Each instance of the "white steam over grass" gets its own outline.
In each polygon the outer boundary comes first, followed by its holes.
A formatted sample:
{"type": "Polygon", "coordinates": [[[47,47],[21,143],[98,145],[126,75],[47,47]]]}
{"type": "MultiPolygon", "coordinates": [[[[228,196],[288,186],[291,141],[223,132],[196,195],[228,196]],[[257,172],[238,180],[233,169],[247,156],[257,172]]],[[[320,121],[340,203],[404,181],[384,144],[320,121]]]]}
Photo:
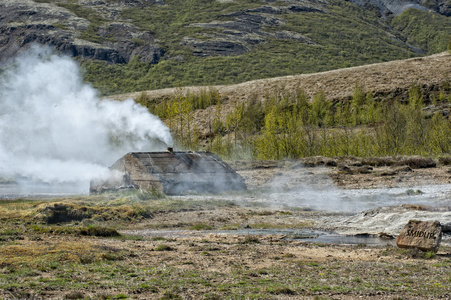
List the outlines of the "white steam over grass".
{"type": "Polygon", "coordinates": [[[169,130],[158,118],[150,114],[146,108],[135,103],[130,99],[123,102],[119,102],[100,99],[95,89],[83,82],[77,64],[68,57],[58,56],[46,48],[35,47],[16,59],[6,70],[0,79],[0,177],[20,177],[49,183],[72,182],[86,182],[106,176],[109,166],[126,153],[132,151],[144,151],[161,150],[173,143],[169,130]]]}

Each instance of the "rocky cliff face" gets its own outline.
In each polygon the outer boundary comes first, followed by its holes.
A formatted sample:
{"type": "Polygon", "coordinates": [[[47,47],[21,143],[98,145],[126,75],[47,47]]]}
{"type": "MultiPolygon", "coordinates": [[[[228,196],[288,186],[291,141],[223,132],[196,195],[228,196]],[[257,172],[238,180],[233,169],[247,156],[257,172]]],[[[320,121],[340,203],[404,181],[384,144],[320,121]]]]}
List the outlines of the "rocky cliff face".
{"type": "Polygon", "coordinates": [[[380,10],[381,15],[385,16],[390,14],[397,15],[410,8],[414,8],[424,10],[431,10],[444,15],[449,16],[451,15],[451,1],[447,0],[351,0],[351,2],[358,4],[365,7],[374,7],[380,10]]]}
{"type": "MultiPolygon", "coordinates": [[[[7,0],[0,2],[0,60],[13,56],[21,49],[33,43],[39,43],[53,46],[58,50],[73,56],[107,61],[114,63],[125,63],[138,54],[143,62],[157,63],[165,53],[154,37],[148,32],[141,30],[121,18],[121,11],[126,8],[154,5],[166,5],[162,0],[122,0],[117,2],[105,1],[78,1],[78,5],[91,11],[91,16],[95,14],[106,21],[92,32],[99,37],[99,41],[83,38],[83,33],[92,30],[92,22],[88,18],[80,17],[57,1],[7,0]]],[[[232,19],[232,21],[216,21],[208,23],[194,23],[188,26],[221,29],[220,33],[207,36],[208,41],[187,37],[182,38],[181,44],[190,48],[195,56],[236,55],[248,52],[250,46],[264,42],[266,38],[273,37],[280,39],[294,40],[307,43],[313,43],[308,39],[299,33],[284,31],[269,31],[263,28],[271,28],[283,24],[285,20],[276,16],[285,13],[308,12],[323,12],[322,4],[327,3],[322,0],[311,2],[283,0],[288,5],[280,7],[274,7],[267,5],[253,9],[249,9],[222,16],[226,19],[232,19]]]]}
{"type": "MultiPolygon", "coordinates": [[[[120,0],[116,1],[88,0],[79,0],[72,2],[53,0],[1,0],[0,5],[0,61],[14,56],[22,49],[34,43],[49,45],[60,51],[75,57],[106,61],[112,63],[128,63],[134,56],[139,56],[141,61],[153,64],[158,63],[165,54],[164,42],[157,40],[151,31],[133,25],[131,20],[125,18],[122,11],[131,8],[169,6],[162,0],[120,0]]],[[[253,5],[236,12],[220,15],[219,19],[205,23],[190,23],[188,27],[210,30],[196,35],[180,37],[180,45],[191,50],[195,56],[225,56],[242,54],[250,51],[256,45],[263,43],[269,39],[289,40],[309,44],[315,43],[301,33],[278,29],[287,22],[286,16],[295,13],[314,13],[327,14],[329,3],[325,0],[280,0],[276,5],[274,0],[265,0],[258,6],[253,5]]],[[[396,15],[408,8],[428,9],[450,16],[451,0],[404,0],[400,1],[386,0],[351,0],[351,2],[373,9],[377,8],[383,17],[390,14],[396,15]]]]}
{"type": "Polygon", "coordinates": [[[274,38],[282,40],[293,40],[304,43],[313,44],[308,38],[296,32],[277,30],[279,25],[285,24],[287,22],[279,15],[300,12],[308,12],[325,13],[322,6],[326,3],[321,1],[316,1],[314,4],[300,5],[289,4],[285,6],[274,7],[267,5],[253,9],[249,9],[222,16],[226,19],[233,19],[230,21],[215,21],[208,23],[196,23],[189,25],[193,27],[198,27],[219,29],[221,33],[207,35],[211,39],[207,42],[200,40],[185,38],[183,43],[193,49],[195,55],[200,56],[210,56],[216,54],[230,55],[233,54],[242,54],[249,51],[249,48],[253,45],[265,42],[268,38],[274,38]]]}
{"type": "Polygon", "coordinates": [[[66,8],[50,3],[38,3],[31,0],[0,1],[0,60],[4,60],[17,54],[21,49],[26,48],[33,43],[37,43],[52,46],[58,50],[71,56],[85,58],[108,61],[114,63],[125,63],[138,54],[144,62],[157,63],[164,53],[150,33],[142,31],[130,24],[119,20],[118,15],[123,7],[138,5],[143,5],[141,1],[128,0],[118,4],[102,1],[80,1],[84,7],[88,7],[110,22],[106,22],[97,28],[96,33],[100,38],[98,42],[93,41],[83,38],[82,33],[89,30],[92,22],[85,18],[80,17],[66,8]],[[139,39],[139,43],[133,41],[139,39]]]}

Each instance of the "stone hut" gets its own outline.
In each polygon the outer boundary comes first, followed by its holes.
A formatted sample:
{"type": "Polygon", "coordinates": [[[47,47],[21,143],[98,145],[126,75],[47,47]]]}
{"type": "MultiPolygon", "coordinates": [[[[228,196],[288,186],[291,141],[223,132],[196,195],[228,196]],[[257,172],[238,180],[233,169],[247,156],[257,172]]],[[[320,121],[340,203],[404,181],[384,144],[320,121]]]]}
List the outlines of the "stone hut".
{"type": "Polygon", "coordinates": [[[157,190],[169,195],[178,195],[187,194],[191,192],[198,193],[216,193],[228,190],[245,190],[246,186],[242,177],[238,174],[227,164],[211,152],[173,152],[170,148],[165,152],[134,152],[126,154],[111,166],[110,169],[114,175],[109,180],[101,182],[91,182],[90,193],[97,193],[114,190],[127,189],[157,190]]]}

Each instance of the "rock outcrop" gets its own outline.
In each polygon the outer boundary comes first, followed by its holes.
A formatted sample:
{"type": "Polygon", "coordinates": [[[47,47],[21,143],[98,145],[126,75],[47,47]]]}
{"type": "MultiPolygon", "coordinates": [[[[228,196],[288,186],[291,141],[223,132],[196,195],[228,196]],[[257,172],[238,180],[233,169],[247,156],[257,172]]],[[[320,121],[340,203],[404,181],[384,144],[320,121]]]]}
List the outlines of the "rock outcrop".
{"type": "Polygon", "coordinates": [[[204,35],[210,40],[206,41],[195,39],[185,39],[185,44],[191,47],[195,55],[199,56],[224,55],[236,55],[248,52],[252,46],[265,42],[270,38],[274,38],[282,40],[293,40],[312,45],[312,41],[300,33],[283,30],[270,30],[286,23],[284,19],[277,15],[302,12],[307,13],[325,13],[325,11],[319,7],[292,5],[280,7],[264,6],[258,8],[246,10],[229,14],[223,16],[224,19],[234,19],[230,21],[215,21],[208,23],[197,23],[189,25],[195,27],[220,29],[220,33],[204,35]]]}
{"type": "MultiPolygon", "coordinates": [[[[124,9],[142,7],[152,5],[167,5],[161,0],[124,0],[116,2],[106,1],[80,1],[70,4],[55,2],[24,0],[13,1],[8,0],[0,2],[0,61],[14,56],[22,49],[36,43],[52,46],[57,50],[74,57],[102,60],[112,63],[128,63],[134,56],[139,56],[141,61],[153,64],[158,63],[165,53],[151,33],[138,28],[121,14],[124,9]],[[85,9],[85,14],[75,14],[76,9],[85,9]],[[93,20],[101,20],[100,24],[94,24],[93,20]]],[[[272,30],[287,22],[279,15],[294,13],[325,13],[324,1],[306,2],[301,5],[296,1],[284,1],[287,5],[278,7],[267,5],[226,14],[215,21],[208,23],[194,23],[187,26],[193,27],[219,29],[214,33],[204,34],[202,39],[186,36],[181,38],[180,44],[191,49],[194,55],[203,57],[239,55],[249,52],[252,46],[262,43],[271,38],[296,41],[308,44],[315,44],[302,34],[285,30],[272,30]]]]}
{"type": "Polygon", "coordinates": [[[389,206],[376,208],[363,211],[343,221],[335,222],[330,223],[330,229],[338,233],[348,235],[367,234],[372,235],[397,236],[401,233],[406,224],[411,220],[424,221],[436,220],[440,223],[447,224],[442,232],[447,234],[443,238],[448,244],[450,240],[449,232],[449,220],[451,216],[451,211],[422,210],[420,206],[418,210],[405,205],[399,205],[397,206],[389,206]]]}
{"type": "MultiPolygon", "coordinates": [[[[162,0],[122,0],[118,1],[84,0],[71,1],[51,0],[5,0],[0,2],[0,61],[13,57],[22,49],[34,43],[49,45],[60,51],[75,57],[106,61],[110,63],[126,63],[138,55],[142,62],[155,64],[164,58],[168,45],[164,39],[160,41],[156,39],[152,30],[152,18],[146,19],[143,25],[127,17],[127,11],[139,9],[169,6],[162,0]]],[[[217,15],[213,21],[201,23],[192,22],[187,24],[183,23],[183,27],[199,28],[199,31],[191,35],[180,35],[177,41],[183,50],[191,49],[193,55],[202,57],[239,55],[252,51],[254,47],[270,40],[292,41],[313,45],[321,42],[308,39],[309,32],[300,32],[290,31],[290,14],[332,14],[331,4],[324,0],[307,1],[291,0],[272,1],[268,0],[259,6],[251,5],[235,11],[217,15]]],[[[398,15],[408,8],[414,8],[433,11],[449,16],[451,12],[451,2],[444,0],[431,1],[419,0],[404,0],[400,1],[384,0],[350,0],[354,3],[368,9],[379,10],[382,17],[389,15],[398,15]]],[[[415,51],[422,54],[422,49],[418,49],[411,47],[415,51]]]]}
{"type": "Polygon", "coordinates": [[[444,15],[449,16],[451,15],[451,2],[446,0],[429,1],[425,0],[395,0],[397,1],[389,0],[351,0],[351,2],[358,4],[365,7],[370,7],[375,8],[379,10],[382,16],[385,16],[391,14],[395,15],[399,15],[406,10],[412,8],[424,10],[431,10],[444,15]]]}
{"type": "MultiPolygon", "coordinates": [[[[157,63],[164,53],[150,33],[142,31],[130,24],[122,22],[106,22],[96,29],[99,40],[95,41],[84,38],[83,33],[89,31],[91,24],[89,20],[79,17],[64,7],[47,3],[39,3],[29,0],[20,0],[16,1],[0,1],[0,61],[13,57],[20,51],[35,43],[52,46],[57,50],[71,56],[105,61],[113,63],[127,63],[135,56],[139,55],[142,62],[157,63]]],[[[103,1],[91,1],[83,4],[88,6],[92,5],[93,10],[98,9],[107,18],[114,19],[119,13],[121,8],[120,4],[112,5],[103,1]]],[[[142,5],[141,1],[122,1],[124,6],[131,6],[142,5]]]]}

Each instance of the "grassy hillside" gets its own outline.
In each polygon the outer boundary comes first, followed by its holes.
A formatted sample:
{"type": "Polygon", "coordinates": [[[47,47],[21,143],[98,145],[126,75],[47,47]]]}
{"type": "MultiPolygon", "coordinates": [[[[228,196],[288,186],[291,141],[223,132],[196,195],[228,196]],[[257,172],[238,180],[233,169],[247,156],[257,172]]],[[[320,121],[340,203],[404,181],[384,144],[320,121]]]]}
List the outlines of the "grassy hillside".
{"type": "MultiPolygon", "coordinates": [[[[212,43],[234,40],[233,34],[246,34],[233,28],[229,30],[214,25],[237,20],[237,15],[244,13],[253,16],[256,9],[269,6],[265,1],[241,0],[231,2],[166,0],[163,6],[150,5],[125,9],[121,13],[122,18],[129,21],[135,26],[152,34],[157,38],[164,51],[164,59],[153,65],[141,62],[137,56],[127,64],[110,64],[100,61],[84,61],[83,65],[87,71],[86,79],[105,94],[111,94],[178,86],[201,85],[232,84],[259,78],[267,78],[286,75],[310,73],[391,60],[401,59],[444,51],[451,33],[450,18],[439,14],[411,9],[394,18],[381,18],[377,11],[365,9],[346,1],[338,0],[325,2],[321,1],[308,11],[258,15],[278,23],[274,25],[267,21],[258,24],[263,26],[249,35],[252,42],[239,42],[247,49],[242,53],[231,55],[196,55],[192,45],[187,42],[187,38],[196,43],[212,43]],[[288,37],[280,38],[280,32],[289,33],[288,37]]],[[[272,7],[287,7],[286,1],[271,2],[272,7]]],[[[94,35],[93,40],[99,37],[94,35]]]]}
{"type": "Polygon", "coordinates": [[[409,44],[415,45],[423,49],[427,49],[427,54],[437,53],[443,51],[446,47],[447,40],[451,39],[451,18],[441,15],[429,12],[426,12],[414,9],[409,9],[399,16],[393,19],[392,26],[406,37],[409,44]]]}
{"type": "Polygon", "coordinates": [[[450,120],[451,100],[451,55],[445,52],[436,55],[312,74],[257,80],[229,86],[195,87],[158,90],[112,97],[119,100],[131,97],[165,120],[177,141],[176,147],[193,150],[210,150],[226,158],[251,158],[266,159],[295,158],[309,156],[346,156],[351,155],[365,157],[393,155],[431,155],[448,156],[451,152],[451,124],[450,120]]]}

